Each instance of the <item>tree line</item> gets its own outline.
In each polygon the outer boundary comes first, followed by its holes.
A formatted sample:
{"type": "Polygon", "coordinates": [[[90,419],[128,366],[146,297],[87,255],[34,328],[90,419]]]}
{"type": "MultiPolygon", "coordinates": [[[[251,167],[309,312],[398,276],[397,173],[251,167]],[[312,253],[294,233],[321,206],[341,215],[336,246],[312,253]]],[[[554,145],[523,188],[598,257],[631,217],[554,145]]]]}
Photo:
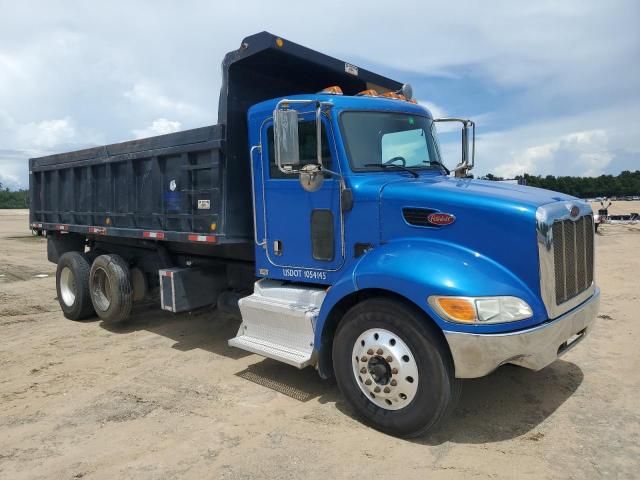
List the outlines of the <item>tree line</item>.
{"type": "MultiPolygon", "coordinates": [[[[640,170],[633,171],[623,171],[618,176],[608,175],[603,175],[596,177],[555,176],[551,175],[543,176],[526,174],[516,177],[520,184],[552,190],[583,198],[634,196],[640,196],[640,170]]],[[[11,191],[0,183],[0,208],[29,208],[28,190],[11,191]]],[[[480,178],[497,181],[505,179],[490,173],[480,178]]]]}
{"type": "MultiPolygon", "coordinates": [[[[515,178],[521,183],[530,186],[552,190],[583,198],[633,196],[640,196],[640,171],[624,171],[617,175],[601,175],[597,177],[556,176],[550,175],[545,176],[525,174],[515,178]]],[[[505,179],[488,173],[483,179],[490,180],[503,180],[505,179]]]]}
{"type": "Polygon", "coordinates": [[[28,208],[28,190],[10,191],[7,187],[3,187],[2,183],[0,183],[0,209],[21,209],[28,208]]]}

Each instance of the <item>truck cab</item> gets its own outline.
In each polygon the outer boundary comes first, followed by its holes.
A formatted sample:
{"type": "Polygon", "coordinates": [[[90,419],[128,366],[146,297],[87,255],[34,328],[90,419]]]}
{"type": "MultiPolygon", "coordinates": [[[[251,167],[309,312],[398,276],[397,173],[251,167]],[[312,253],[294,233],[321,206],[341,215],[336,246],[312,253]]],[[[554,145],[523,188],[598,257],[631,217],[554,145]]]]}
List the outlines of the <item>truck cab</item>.
{"type": "Polygon", "coordinates": [[[127,318],[136,285],[158,285],[162,308],[176,313],[210,304],[236,303],[243,321],[230,345],[301,368],[313,366],[323,378],[335,377],[343,395],[366,423],[398,436],[417,436],[436,427],[454,408],[461,391],[461,379],[482,377],[505,363],[541,370],[585,338],[598,312],[599,292],[594,279],[594,222],[590,205],[576,198],[547,190],[474,179],[475,125],[468,119],[436,118],[413,98],[411,87],[264,32],[244,39],[239,49],[225,56],[219,110],[219,126],[32,161],[33,181],[32,228],[51,232],[48,257],[58,264],[57,282],[62,310],[72,320],[96,313],[106,322],[127,318]],[[436,126],[441,122],[459,122],[461,140],[460,159],[442,158],[436,126]],[[72,212],[46,204],[67,181],[81,196],[70,201],[72,212]],[[118,190],[127,203],[95,198],[96,192],[118,190]],[[124,180],[130,173],[137,182],[129,188],[124,180]],[[54,219],[69,219],[61,226],[54,219]]]}
{"type": "MultiPolygon", "coordinates": [[[[384,298],[416,310],[437,334],[452,361],[456,379],[484,376],[506,362],[540,370],[585,337],[597,310],[599,293],[593,279],[593,222],[590,207],[582,201],[560,193],[517,185],[475,180],[467,174],[450,176],[438,146],[436,123],[429,110],[402,95],[381,95],[371,90],[347,97],[336,85],[316,94],[282,97],[261,102],[248,109],[247,123],[250,142],[254,204],[256,274],[266,289],[280,290],[292,284],[324,287],[322,301],[306,305],[317,314],[308,322],[314,329],[307,356],[325,375],[334,369],[329,360],[335,353],[335,331],[341,319],[333,312],[356,307],[364,299],[384,298]]],[[[377,382],[363,386],[356,361],[353,374],[365,394],[376,395],[377,382]]],[[[474,150],[464,130],[470,123],[463,120],[463,151],[474,150]]],[[[248,312],[243,328],[253,329],[248,312]]],[[[372,338],[373,351],[385,348],[372,338]]],[[[266,303],[275,301],[262,291],[266,303]]],[[[376,404],[389,407],[385,398],[376,404]]]]}

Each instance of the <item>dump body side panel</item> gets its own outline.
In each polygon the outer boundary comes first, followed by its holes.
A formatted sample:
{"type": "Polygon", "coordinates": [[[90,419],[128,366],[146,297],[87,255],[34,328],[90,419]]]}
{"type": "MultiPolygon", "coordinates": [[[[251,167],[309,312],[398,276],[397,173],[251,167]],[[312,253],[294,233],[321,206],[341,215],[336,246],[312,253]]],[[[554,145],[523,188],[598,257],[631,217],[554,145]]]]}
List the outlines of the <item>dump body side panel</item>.
{"type": "Polygon", "coordinates": [[[244,230],[244,235],[229,235],[226,228],[228,215],[237,215],[243,220],[250,219],[250,212],[236,207],[225,198],[225,186],[232,183],[225,177],[222,126],[211,126],[193,130],[30,160],[31,224],[37,228],[103,235],[173,241],[202,242],[213,244],[248,242],[251,232],[249,225],[244,230]]]}

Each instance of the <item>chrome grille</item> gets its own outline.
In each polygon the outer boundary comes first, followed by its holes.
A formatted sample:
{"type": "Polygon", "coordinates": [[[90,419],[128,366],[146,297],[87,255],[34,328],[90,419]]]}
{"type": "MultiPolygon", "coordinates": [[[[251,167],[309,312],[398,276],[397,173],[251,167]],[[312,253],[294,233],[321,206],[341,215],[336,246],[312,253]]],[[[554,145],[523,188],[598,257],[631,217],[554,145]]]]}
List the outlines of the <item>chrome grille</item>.
{"type": "Polygon", "coordinates": [[[555,221],[552,228],[553,242],[553,251],[555,286],[555,296],[556,304],[559,305],[578,295],[589,288],[593,281],[593,244],[594,240],[592,215],[586,215],[575,221],[568,219],[555,221]]]}

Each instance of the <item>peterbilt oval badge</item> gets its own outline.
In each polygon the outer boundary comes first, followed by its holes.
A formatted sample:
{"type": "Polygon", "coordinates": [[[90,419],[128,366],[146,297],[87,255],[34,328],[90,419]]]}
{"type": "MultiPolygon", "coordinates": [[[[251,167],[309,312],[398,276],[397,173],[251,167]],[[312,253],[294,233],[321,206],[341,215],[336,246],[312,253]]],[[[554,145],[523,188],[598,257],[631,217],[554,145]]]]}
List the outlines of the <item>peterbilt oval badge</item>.
{"type": "Polygon", "coordinates": [[[427,219],[431,224],[439,226],[444,226],[452,224],[455,220],[455,216],[451,214],[445,213],[436,212],[428,215],[427,219]]]}
{"type": "Polygon", "coordinates": [[[574,218],[578,217],[580,210],[578,206],[574,205],[573,205],[570,210],[570,215],[573,219],[574,218]]]}

